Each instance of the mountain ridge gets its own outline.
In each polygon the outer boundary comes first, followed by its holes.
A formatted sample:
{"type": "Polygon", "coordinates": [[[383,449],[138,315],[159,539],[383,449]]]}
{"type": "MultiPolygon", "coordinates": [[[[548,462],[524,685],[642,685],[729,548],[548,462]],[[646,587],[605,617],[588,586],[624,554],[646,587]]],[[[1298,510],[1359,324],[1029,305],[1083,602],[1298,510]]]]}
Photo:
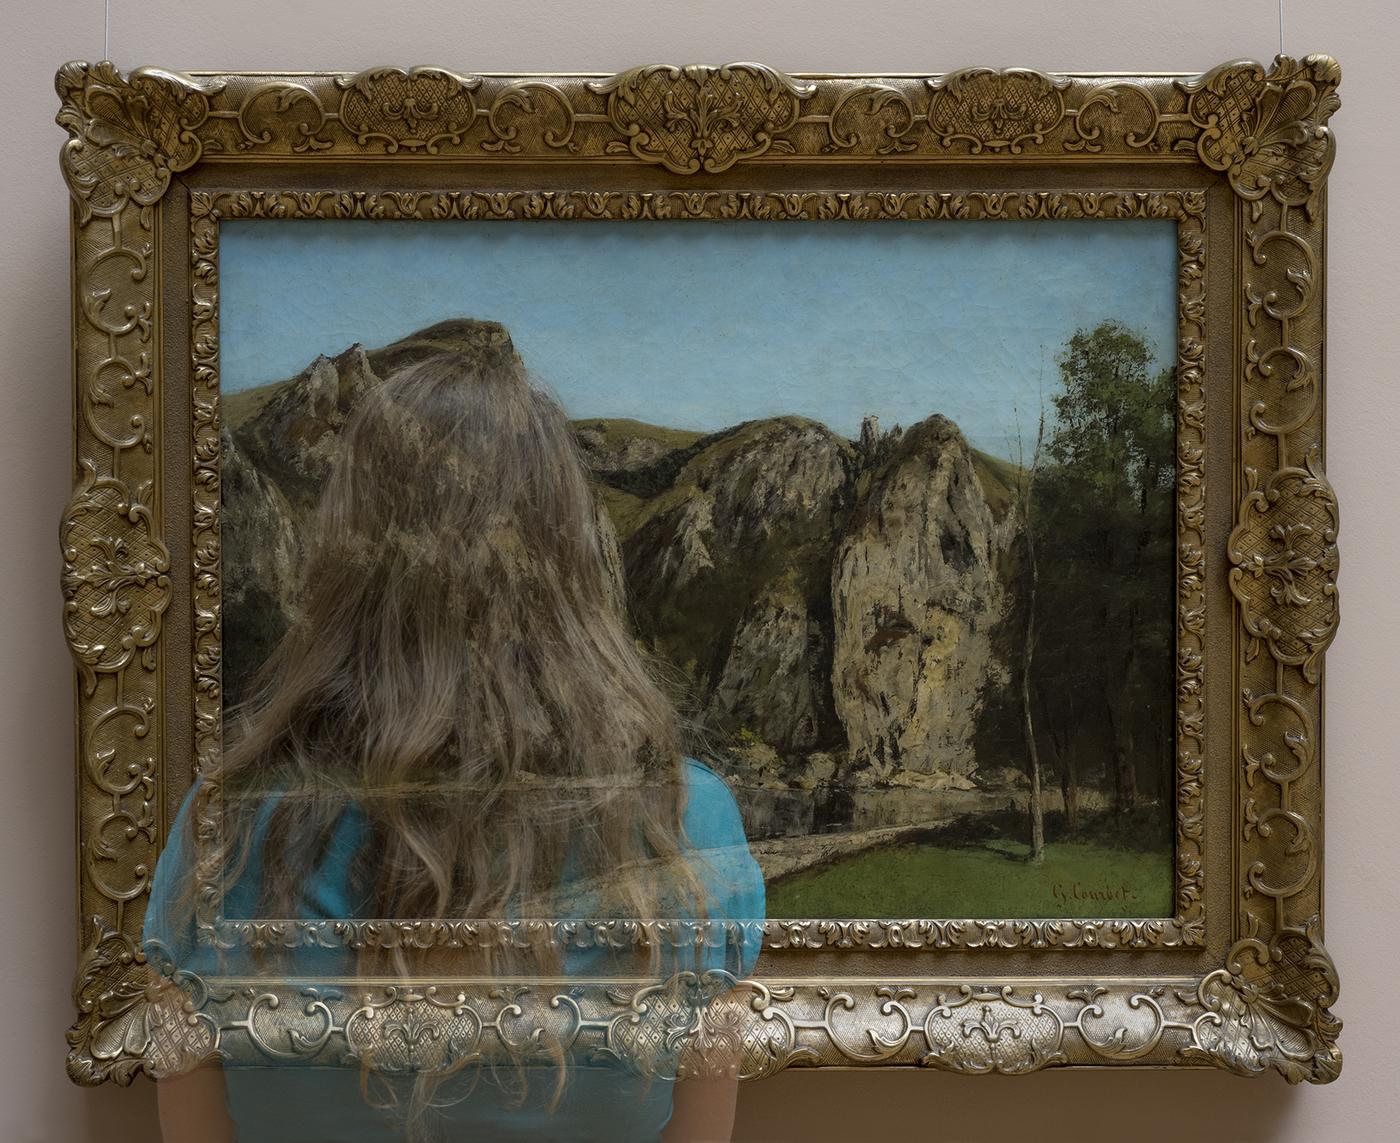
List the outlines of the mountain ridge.
{"type": "MultiPolygon", "coordinates": [[[[798,837],[825,830],[855,831],[926,822],[996,798],[978,793],[979,770],[991,771],[978,746],[989,701],[1008,686],[1008,570],[1016,467],[970,448],[956,424],[937,413],[882,433],[870,417],[855,441],[810,417],[780,413],[704,433],[621,417],[576,417],[570,421],[606,512],[637,639],[674,666],[689,688],[706,750],[735,787],[751,838],[798,837]]],[[[453,318],[373,350],[355,342],[334,356],[319,355],[294,377],[234,394],[224,406],[225,674],[230,699],[294,614],[296,567],[307,520],[334,455],[338,433],[358,397],[390,371],[444,347],[487,364],[519,358],[501,324],[453,318]]]]}

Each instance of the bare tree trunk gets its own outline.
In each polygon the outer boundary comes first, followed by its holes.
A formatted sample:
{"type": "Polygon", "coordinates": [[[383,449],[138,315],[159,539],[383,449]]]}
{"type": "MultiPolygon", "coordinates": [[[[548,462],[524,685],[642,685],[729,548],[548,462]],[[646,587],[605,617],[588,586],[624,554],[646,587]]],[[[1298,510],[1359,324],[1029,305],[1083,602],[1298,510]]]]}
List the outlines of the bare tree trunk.
{"type": "Polygon", "coordinates": [[[1175,776],[1175,741],[1172,732],[1172,720],[1167,718],[1157,738],[1161,755],[1161,760],[1157,769],[1157,797],[1164,804],[1170,804],[1175,776]]]}
{"type": "Polygon", "coordinates": [[[1033,629],[1033,619],[1028,622],[1028,635],[1023,665],[1022,701],[1024,732],[1026,737],[1030,777],[1030,800],[1031,848],[1029,860],[1035,864],[1044,860],[1044,810],[1040,760],[1034,732],[1027,676],[1030,666],[1032,654],[1029,639],[1033,629]]]}
{"type": "Polygon", "coordinates": [[[1032,520],[1032,497],[1044,434],[1045,415],[1042,403],[1037,441],[1031,467],[1025,478],[1025,488],[1020,512],[1026,547],[1029,588],[1027,602],[1027,617],[1021,669],[1021,700],[1023,727],[1026,745],[1030,786],[1029,809],[1031,835],[1029,861],[1033,863],[1043,862],[1045,853],[1044,824],[1044,804],[1041,765],[1035,733],[1031,697],[1031,672],[1034,652],[1036,599],[1038,580],[1032,520]]]}
{"type": "Polygon", "coordinates": [[[1065,694],[1059,704],[1049,705],[1042,691],[1039,696],[1039,711],[1041,724],[1046,727],[1053,756],[1053,765],[1058,778],[1063,801],[1067,832],[1072,835],[1077,833],[1079,823],[1080,793],[1077,763],[1073,750],[1079,723],[1079,717],[1072,693],[1065,694]]]}
{"type": "Polygon", "coordinates": [[[1063,754],[1060,770],[1061,788],[1065,811],[1067,832],[1072,836],[1077,834],[1079,822],[1079,788],[1075,763],[1071,752],[1067,750],[1063,754]]]}
{"type": "Polygon", "coordinates": [[[1127,796],[1126,801],[1129,814],[1136,808],[1139,798],[1138,773],[1136,743],[1136,736],[1130,726],[1125,736],[1126,741],[1122,751],[1125,783],[1127,796]]]}
{"type": "Polygon", "coordinates": [[[1124,818],[1134,810],[1135,798],[1131,782],[1128,776],[1128,765],[1127,753],[1122,743],[1115,741],[1114,748],[1116,788],[1116,813],[1124,818]]]}
{"type": "Polygon", "coordinates": [[[1106,702],[1110,732],[1114,786],[1114,811],[1116,816],[1122,817],[1133,812],[1137,800],[1137,786],[1134,765],[1131,758],[1131,740],[1113,702],[1106,702]]]}

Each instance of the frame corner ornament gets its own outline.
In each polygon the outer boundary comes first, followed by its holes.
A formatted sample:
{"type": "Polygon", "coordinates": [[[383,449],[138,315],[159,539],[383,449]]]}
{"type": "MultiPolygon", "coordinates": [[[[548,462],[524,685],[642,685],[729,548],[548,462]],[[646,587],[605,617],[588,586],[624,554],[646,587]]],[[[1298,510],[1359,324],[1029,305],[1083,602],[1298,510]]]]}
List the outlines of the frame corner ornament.
{"type": "Polygon", "coordinates": [[[1183,1050],[1184,1058],[1204,1060],[1238,1074],[1253,1075],[1272,1068],[1293,1084],[1301,1082],[1326,1083],[1339,1077],[1343,1060],[1337,1041],[1342,1024],[1329,1010],[1339,995],[1339,980],[1333,961],[1320,940],[1320,919],[1314,915],[1300,926],[1284,928],[1268,942],[1253,937],[1242,939],[1231,949],[1225,966],[1205,976],[1196,988],[1196,999],[1207,1013],[1196,1021],[1192,1045],[1183,1050]]]}
{"type": "Polygon", "coordinates": [[[1340,66],[1329,56],[1315,53],[1300,60],[1284,55],[1277,56],[1271,70],[1252,60],[1230,61],[1179,85],[1188,98],[1187,117],[1198,130],[1193,145],[1203,165],[1223,174],[1239,198],[1252,205],[1257,220],[1260,201],[1269,196],[1281,207],[1303,206],[1311,219],[1335,156],[1335,139],[1328,124],[1341,102],[1336,90],[1340,81],[1340,66]]]}
{"type": "Polygon", "coordinates": [[[203,154],[198,130],[210,111],[210,98],[225,89],[223,81],[198,81],[179,72],[141,66],[123,77],[114,64],[106,60],[93,64],[73,60],[59,67],[54,84],[62,105],[54,120],[70,134],[61,151],[61,169],[84,222],[91,215],[116,215],[130,203],[150,208],[167,192],[172,175],[193,166],[203,154]]]}
{"type": "Polygon", "coordinates": [[[76,972],[73,995],[78,1017],[66,1034],[68,1046],[67,1071],[72,1082],[89,1087],[109,1080],[125,1087],[145,1068],[149,1041],[147,1024],[148,1004],[144,966],[146,960],[130,936],[113,928],[101,915],[88,917],[89,940],[76,972]]]}

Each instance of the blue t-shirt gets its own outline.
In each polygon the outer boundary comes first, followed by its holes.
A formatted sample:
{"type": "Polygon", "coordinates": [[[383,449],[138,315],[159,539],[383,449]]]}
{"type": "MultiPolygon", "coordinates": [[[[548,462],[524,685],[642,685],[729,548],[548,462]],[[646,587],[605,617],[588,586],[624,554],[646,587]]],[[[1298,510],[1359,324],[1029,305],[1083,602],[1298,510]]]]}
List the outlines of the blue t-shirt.
{"type": "MultiPolygon", "coordinates": [[[[561,1104],[551,1113],[546,1106],[555,1084],[553,1067],[529,1068],[529,1096],[523,1106],[508,1106],[491,1083],[478,1083],[471,1095],[441,1112],[443,1140],[607,1140],[611,1143],[656,1139],[671,1115],[672,1085],[665,1078],[648,1082],[618,1064],[588,1064],[572,1061],[561,1104]]],[[[316,1143],[371,1143],[403,1137],[393,1123],[363,1100],[358,1068],[318,1065],[312,1060],[283,1065],[225,1067],[226,1101],[240,1141],[316,1143]]],[[[737,806],[724,780],[696,759],[686,758],[684,768],[687,789],[683,826],[709,894],[709,920],[743,922],[735,938],[704,946],[693,969],[725,969],[738,977],[751,974],[759,953],[766,898],[761,871],[749,852],[737,806]]],[[[198,784],[194,784],[180,808],[153,876],[143,935],[151,961],[203,975],[220,975],[216,951],[195,942],[192,925],[177,932],[170,910],[181,879],[191,873],[186,827],[198,784]]],[[[304,885],[301,919],[366,917],[370,913],[348,880],[353,857],[368,838],[368,824],[352,805],[339,820],[322,861],[304,885]]],[[[255,824],[251,857],[240,879],[223,893],[222,914],[229,918],[254,917],[261,878],[258,841],[270,818],[270,804],[255,824]]],[[[294,977],[310,981],[353,975],[353,954],[345,948],[304,948],[294,952],[294,977]]],[[[582,979],[607,975],[608,949],[569,948],[564,973],[582,979]]],[[[242,975],[250,970],[237,951],[222,962],[222,973],[242,975]]]]}

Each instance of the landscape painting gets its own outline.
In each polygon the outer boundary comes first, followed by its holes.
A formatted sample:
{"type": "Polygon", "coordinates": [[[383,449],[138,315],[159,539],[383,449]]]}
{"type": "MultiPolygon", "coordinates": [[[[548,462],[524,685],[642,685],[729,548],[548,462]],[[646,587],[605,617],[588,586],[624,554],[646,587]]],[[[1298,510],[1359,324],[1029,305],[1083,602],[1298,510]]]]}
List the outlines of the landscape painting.
{"type": "Polygon", "coordinates": [[[506,334],[530,373],[565,405],[615,534],[634,637],[683,679],[693,752],[727,779],[766,881],[769,918],[1165,917],[1174,914],[1176,227],[1172,220],[492,222],[269,220],[225,222],[219,252],[224,700],[231,705],[294,615],[299,557],[332,437],[356,397],[427,346],[479,344],[484,329],[506,334]]]}

